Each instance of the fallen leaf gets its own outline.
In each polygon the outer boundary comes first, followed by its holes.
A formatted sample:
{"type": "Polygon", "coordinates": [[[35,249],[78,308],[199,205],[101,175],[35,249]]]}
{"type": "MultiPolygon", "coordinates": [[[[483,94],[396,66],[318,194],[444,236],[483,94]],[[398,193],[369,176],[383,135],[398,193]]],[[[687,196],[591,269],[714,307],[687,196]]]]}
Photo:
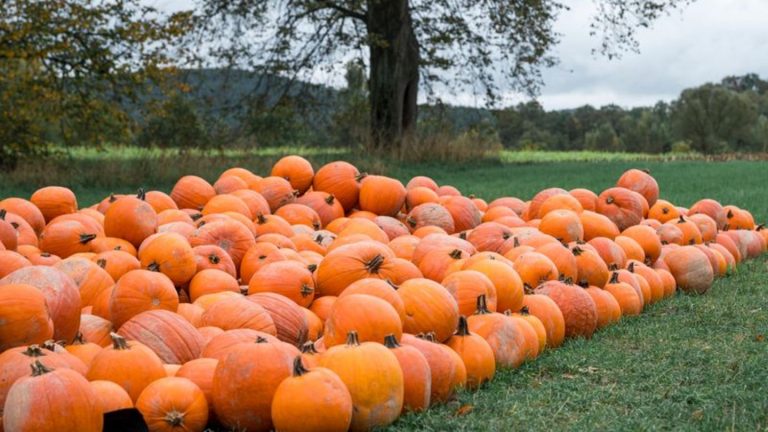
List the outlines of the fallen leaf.
{"type": "Polygon", "coordinates": [[[765,336],[763,334],[759,334],[755,336],[755,341],[758,342],[764,342],[765,340],[765,336]]]}
{"type": "Polygon", "coordinates": [[[474,408],[473,405],[467,404],[460,406],[456,411],[455,410],[454,416],[464,416],[472,412],[474,408]]]}
{"type": "Polygon", "coordinates": [[[691,414],[691,418],[694,420],[701,420],[703,417],[703,410],[696,410],[691,414]]]}
{"type": "Polygon", "coordinates": [[[563,374],[562,377],[566,379],[575,379],[576,377],[575,375],[569,374],[563,374]]]}

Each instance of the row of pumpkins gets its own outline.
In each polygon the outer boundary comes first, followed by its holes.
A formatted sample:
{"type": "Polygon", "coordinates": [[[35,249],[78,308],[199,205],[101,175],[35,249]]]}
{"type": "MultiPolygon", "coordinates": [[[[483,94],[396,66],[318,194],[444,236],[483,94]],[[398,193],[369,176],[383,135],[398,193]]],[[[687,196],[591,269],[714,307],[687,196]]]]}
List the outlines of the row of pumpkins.
{"type": "Polygon", "coordinates": [[[201,431],[210,426],[239,430],[367,430],[394,422],[402,412],[422,410],[450,399],[457,388],[475,389],[493,378],[497,369],[514,368],[573,337],[585,337],[680,291],[704,293],[716,278],[733,270],[743,260],[765,253],[768,236],[748,211],[704,198],[686,209],[659,198],[658,183],[647,172],[631,169],[600,195],[585,189],[545,189],[528,201],[506,196],[490,203],[424,177],[414,177],[405,186],[394,178],[362,174],[349,162],[332,162],[316,170],[301,156],[287,156],[275,164],[270,175],[262,178],[243,168],[228,169],[213,185],[198,176],[181,177],[169,195],[158,191],[111,196],[88,208],[79,208],[75,195],[65,187],[44,187],[27,199],[9,198],[0,201],[0,404],[5,431],[99,431],[110,413],[133,409],[152,431],[201,431]]]}

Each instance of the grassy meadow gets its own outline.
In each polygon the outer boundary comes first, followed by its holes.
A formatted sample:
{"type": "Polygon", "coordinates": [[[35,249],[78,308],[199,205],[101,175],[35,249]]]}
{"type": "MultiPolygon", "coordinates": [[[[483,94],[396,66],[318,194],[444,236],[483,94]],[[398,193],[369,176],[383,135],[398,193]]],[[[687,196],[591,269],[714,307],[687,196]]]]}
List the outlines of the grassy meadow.
{"type": "MultiPolygon", "coordinates": [[[[517,370],[499,372],[495,380],[477,393],[461,392],[456,400],[423,413],[405,415],[391,427],[397,430],[768,430],[768,261],[764,258],[746,264],[729,278],[718,280],[706,296],[679,295],[648,308],[645,313],[595,334],[592,340],[573,340],[517,370]]],[[[622,172],[631,167],[649,168],[660,184],[662,197],[685,207],[705,196],[747,208],[762,222],[768,220],[768,162],[744,161],[708,162],[698,158],[648,157],[606,154],[558,153],[502,154],[502,158],[457,164],[439,162],[416,164],[367,159],[339,150],[303,152],[317,166],[334,159],[349,159],[369,172],[384,173],[406,181],[413,175],[429,175],[442,184],[453,184],[465,193],[488,199],[508,195],[529,199],[543,187],[585,187],[598,192],[613,185],[622,172]]],[[[289,150],[207,154],[132,151],[104,152],[81,151],[52,161],[25,165],[1,178],[0,197],[26,196],[42,184],[63,184],[75,190],[82,205],[90,205],[112,192],[130,192],[139,187],[169,191],[178,176],[192,172],[213,181],[224,168],[240,165],[265,176],[267,167],[289,150]]]]}

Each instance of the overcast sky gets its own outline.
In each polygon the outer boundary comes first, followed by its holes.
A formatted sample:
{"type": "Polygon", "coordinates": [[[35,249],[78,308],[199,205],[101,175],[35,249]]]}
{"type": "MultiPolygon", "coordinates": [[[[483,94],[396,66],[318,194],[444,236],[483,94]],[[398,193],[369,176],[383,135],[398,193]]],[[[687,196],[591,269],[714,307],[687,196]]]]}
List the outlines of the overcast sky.
{"type": "MultiPolygon", "coordinates": [[[[593,0],[572,0],[567,2],[571,9],[562,13],[555,27],[563,36],[554,53],[561,59],[559,65],[544,72],[545,85],[538,99],[548,109],[570,108],[588,104],[598,106],[613,103],[626,107],[652,104],[659,100],[669,100],[677,97],[684,88],[720,80],[724,76],[755,72],[768,79],[768,0],[699,0],[681,11],[676,11],[654,23],[652,28],[638,30],[637,38],[640,43],[640,54],[626,53],[621,59],[611,60],[591,53],[600,41],[589,35],[589,25],[594,12],[593,0]]],[[[146,0],[147,3],[166,10],[192,6],[192,0],[146,0]]],[[[448,102],[480,107],[483,102],[471,94],[442,95],[448,102]]],[[[526,99],[518,95],[509,94],[505,99],[510,103],[520,102],[526,99]]]]}

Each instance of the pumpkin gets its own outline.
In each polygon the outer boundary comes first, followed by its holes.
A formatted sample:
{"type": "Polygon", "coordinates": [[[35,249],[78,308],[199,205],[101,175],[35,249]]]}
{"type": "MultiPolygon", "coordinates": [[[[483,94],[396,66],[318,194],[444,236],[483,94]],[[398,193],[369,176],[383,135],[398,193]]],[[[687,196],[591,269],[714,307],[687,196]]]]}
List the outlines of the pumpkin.
{"type": "Polygon", "coordinates": [[[176,285],[182,285],[187,283],[196,273],[197,266],[195,253],[187,240],[179,234],[171,233],[165,233],[157,236],[142,248],[139,253],[139,257],[142,267],[151,271],[159,272],[164,274],[176,285]]]}
{"type": "Polygon", "coordinates": [[[425,176],[416,176],[412,177],[406,185],[406,189],[410,190],[415,188],[422,187],[429,189],[433,191],[437,190],[438,184],[432,178],[425,176]]]}
{"type": "Polygon", "coordinates": [[[409,229],[413,232],[423,227],[430,226],[435,226],[443,229],[448,233],[453,233],[455,229],[454,221],[452,215],[446,208],[439,204],[435,203],[423,203],[412,208],[406,217],[405,221],[409,229]]]}
{"type": "Polygon", "coordinates": [[[461,196],[450,196],[440,202],[446,208],[453,218],[455,232],[460,232],[474,228],[481,223],[481,216],[480,212],[475,205],[469,198],[461,196]]]}
{"type": "Polygon", "coordinates": [[[199,177],[190,175],[181,177],[174,186],[171,192],[170,196],[180,209],[193,209],[200,210],[212,198],[216,195],[216,190],[205,180],[199,177]]]}
{"type": "Polygon", "coordinates": [[[686,245],[702,244],[702,235],[697,225],[693,222],[681,215],[676,221],[670,221],[666,223],[674,223],[681,232],[682,236],[679,244],[686,245]]]}
{"type": "Polygon", "coordinates": [[[205,345],[201,354],[201,358],[208,358],[221,360],[225,358],[233,348],[242,343],[264,342],[275,343],[280,342],[274,335],[259,331],[250,329],[234,329],[221,332],[212,336],[205,345]]]}
{"type": "Polygon", "coordinates": [[[114,202],[109,208],[105,214],[104,227],[105,234],[110,237],[117,237],[128,241],[134,246],[138,248],[145,239],[157,231],[157,215],[154,209],[144,200],[144,196],[142,190],[137,197],[129,196],[121,198],[114,202]]]}
{"type": "Polygon", "coordinates": [[[309,306],[314,298],[315,288],[315,283],[311,273],[306,266],[294,261],[277,261],[264,266],[250,278],[248,291],[249,295],[261,292],[271,292],[283,295],[289,298],[301,306],[309,306]]]}
{"type": "Polygon", "coordinates": [[[296,203],[289,204],[286,204],[276,211],[275,215],[281,217],[290,225],[304,225],[316,229],[320,229],[322,225],[320,217],[315,210],[308,206],[296,203]]]}
{"type": "Polygon", "coordinates": [[[113,237],[98,237],[90,242],[90,245],[92,252],[101,253],[108,251],[123,251],[134,257],[137,257],[137,249],[131,243],[126,240],[113,237]]]}
{"type": "Polygon", "coordinates": [[[271,176],[281,177],[288,181],[294,189],[302,194],[313,184],[314,171],[310,162],[300,156],[290,155],[282,158],[273,165],[271,172],[271,176]]]}
{"type": "Polygon", "coordinates": [[[351,394],[339,376],[331,370],[321,367],[315,367],[308,370],[302,363],[302,356],[294,358],[292,375],[284,380],[275,391],[271,409],[273,422],[276,430],[283,431],[344,431],[350,428],[353,412],[353,403],[351,394]]]}
{"type": "Polygon", "coordinates": [[[417,412],[426,410],[430,406],[430,401],[432,377],[429,363],[426,358],[416,347],[400,345],[395,336],[390,334],[385,337],[384,345],[395,355],[403,372],[404,388],[403,412],[412,411],[417,412]]]}
{"type": "Polygon", "coordinates": [[[492,380],[495,373],[496,367],[494,353],[489,344],[480,336],[476,334],[470,333],[468,326],[466,317],[460,316],[457,332],[445,344],[459,354],[463,361],[467,371],[467,386],[470,390],[478,388],[486,382],[492,380]]]}
{"type": "Polygon", "coordinates": [[[242,297],[238,296],[234,294],[235,297],[218,301],[210,306],[203,314],[201,318],[201,326],[213,326],[221,328],[225,330],[236,329],[251,329],[265,332],[276,336],[277,332],[274,321],[268,311],[263,307],[242,297]]]}
{"type": "Polygon", "coordinates": [[[194,382],[185,378],[173,377],[166,377],[153,382],[144,389],[136,401],[136,407],[143,417],[150,430],[159,432],[183,430],[193,432],[202,432],[207,426],[209,410],[205,394],[194,382]]]}
{"type": "Polygon", "coordinates": [[[391,268],[391,263],[395,256],[386,246],[376,242],[364,241],[342,246],[329,252],[318,267],[316,276],[317,292],[320,296],[329,295],[337,295],[353,282],[364,278],[395,279],[395,275],[391,268]]]}
{"type": "Polygon", "coordinates": [[[78,333],[84,341],[94,343],[103,347],[108,346],[112,343],[110,335],[114,330],[112,323],[104,318],[95,315],[87,314],[82,314],[79,331],[78,333]]]}
{"type": "Polygon", "coordinates": [[[602,287],[608,282],[610,275],[608,267],[599,254],[589,249],[578,246],[572,247],[572,252],[575,257],[578,270],[578,277],[574,282],[583,286],[590,286],[602,287]]]}
{"type": "Polygon", "coordinates": [[[401,342],[405,346],[415,347],[425,358],[429,366],[431,377],[431,383],[430,404],[436,404],[448,401],[454,394],[456,390],[466,385],[466,369],[462,360],[455,351],[442,344],[435,342],[431,334],[418,337],[405,333],[401,342]]]}
{"type": "Polygon", "coordinates": [[[248,205],[241,199],[234,195],[228,194],[221,194],[215,196],[208,201],[202,209],[201,213],[206,216],[231,212],[243,215],[250,220],[256,216],[252,214],[248,205]]]}
{"type": "Polygon", "coordinates": [[[52,369],[37,361],[31,366],[31,375],[18,380],[9,390],[3,415],[3,429],[9,431],[100,431],[103,426],[103,414],[95,394],[86,380],[78,373],[66,368],[52,369]]]}
{"type": "Polygon", "coordinates": [[[346,344],[330,347],[321,358],[321,366],[335,372],[345,384],[351,394],[353,405],[353,411],[350,431],[366,431],[376,427],[387,426],[396,420],[403,408],[404,392],[404,377],[397,357],[383,345],[371,342],[360,343],[355,332],[350,332],[346,344]]]}
{"type": "Polygon", "coordinates": [[[120,335],[112,333],[113,346],[105,348],[94,357],[86,376],[89,381],[96,380],[106,380],[114,382],[124,388],[131,398],[135,402],[145,387],[155,380],[165,377],[166,373],[161,360],[150,348],[136,341],[128,341],[120,335]]]}
{"type": "Polygon", "coordinates": [[[279,294],[266,292],[249,295],[246,299],[263,307],[271,316],[275,326],[278,339],[282,341],[298,347],[302,345],[307,339],[308,329],[308,323],[305,315],[301,308],[294,302],[288,298],[279,294]]]}
{"type": "Polygon", "coordinates": [[[525,360],[534,360],[539,354],[539,348],[540,344],[539,335],[531,322],[530,317],[524,315],[520,313],[513,313],[510,311],[505,311],[505,315],[517,326],[517,333],[521,334],[524,342],[524,347],[523,351],[525,355],[525,360]]]}
{"type": "Polygon", "coordinates": [[[364,294],[379,298],[389,303],[395,310],[402,321],[406,318],[405,307],[402,299],[397,292],[398,287],[391,282],[378,279],[366,278],[357,281],[351,284],[343,291],[339,297],[342,297],[354,294],[364,294]]]}
{"type": "Polygon", "coordinates": [[[678,209],[670,202],[665,200],[659,199],[651,207],[648,214],[648,218],[657,220],[662,223],[679,218],[681,215],[678,209]]]}
{"type": "Polygon", "coordinates": [[[622,231],[631,226],[639,224],[643,217],[643,204],[640,198],[627,189],[619,187],[604,190],[599,196],[596,208],[597,212],[606,216],[622,231]]]}
{"type": "Polygon", "coordinates": [[[192,233],[189,238],[189,242],[192,248],[203,245],[212,245],[217,246],[226,252],[230,257],[237,268],[239,267],[242,260],[247,251],[255,244],[255,236],[246,226],[235,220],[230,219],[228,220],[220,220],[204,224],[192,233]]]}
{"type": "Polygon", "coordinates": [[[360,209],[364,211],[369,211],[378,215],[384,215],[393,216],[402,208],[405,202],[406,194],[406,190],[400,181],[388,177],[375,175],[368,175],[360,182],[359,203],[360,209]]]}
{"type": "Polygon", "coordinates": [[[323,338],[326,347],[344,344],[350,331],[354,331],[358,336],[359,340],[383,343],[385,335],[394,334],[397,340],[402,336],[403,327],[400,317],[391,304],[379,298],[365,294],[341,295],[334,305],[330,315],[325,324],[323,338]]]}
{"type": "Polygon", "coordinates": [[[77,285],[80,293],[81,303],[82,307],[92,305],[98,295],[103,291],[114,285],[114,280],[106,271],[94,262],[84,258],[71,258],[56,263],[53,267],[68,275],[77,285]]]}
{"type": "Polygon", "coordinates": [[[103,347],[95,343],[85,341],[82,337],[78,335],[73,344],[65,346],[66,351],[82,361],[87,368],[90,367],[93,358],[101,351],[103,347]]]}
{"type": "Polygon", "coordinates": [[[248,185],[245,180],[233,175],[229,175],[220,177],[213,185],[215,191],[219,194],[227,194],[233,192],[237,190],[243,190],[248,188],[248,185]]]}
{"type": "Polygon", "coordinates": [[[119,385],[111,381],[103,380],[92,380],[89,384],[96,397],[97,403],[102,413],[107,413],[119,410],[133,408],[134,404],[127,392],[119,385]]]}
{"type": "Polygon", "coordinates": [[[18,234],[13,225],[5,220],[6,215],[7,213],[5,209],[0,209],[0,250],[8,250],[15,251],[18,246],[18,234]]]}
{"type": "Polygon", "coordinates": [[[507,310],[518,311],[522,306],[523,297],[524,293],[522,280],[511,264],[507,264],[498,259],[486,259],[471,263],[468,262],[463,269],[477,271],[485,275],[492,283],[495,289],[496,295],[496,310],[507,310]]]}
{"type": "Polygon", "coordinates": [[[411,210],[419,205],[429,203],[437,203],[439,200],[437,193],[432,189],[422,186],[419,186],[411,188],[406,187],[407,191],[405,205],[407,210],[411,210]]]}
{"type": "Polygon", "coordinates": [[[240,286],[238,282],[234,277],[227,273],[218,269],[210,268],[198,272],[191,280],[189,284],[188,290],[190,298],[193,302],[203,295],[216,293],[226,291],[240,293],[240,286]]]}
{"type": "MultiPolygon", "coordinates": [[[[595,304],[591,297],[581,288],[575,285],[571,285],[556,281],[548,281],[536,288],[535,293],[545,295],[549,297],[555,302],[562,313],[565,325],[565,337],[580,337],[591,338],[597,326],[597,313],[595,304]]],[[[534,313],[530,307],[531,313],[534,313]]]]}
{"type": "Polygon", "coordinates": [[[471,231],[467,237],[468,241],[474,245],[479,251],[487,251],[496,252],[503,254],[507,252],[515,246],[515,238],[511,229],[497,222],[486,222],[481,224],[471,231]]]}
{"type": "Polygon", "coordinates": [[[445,341],[451,336],[458,323],[459,313],[458,305],[455,299],[442,285],[427,279],[418,278],[408,280],[399,286],[398,293],[402,299],[407,318],[403,322],[403,331],[413,334],[434,332],[437,341],[445,341]]]}
{"type": "Polygon", "coordinates": [[[643,300],[638,295],[634,288],[625,282],[619,282],[618,273],[614,272],[609,282],[604,288],[604,290],[612,295],[616,300],[620,307],[622,316],[629,316],[638,315],[642,312],[643,306],[643,300]]]}
{"type": "Polygon", "coordinates": [[[623,173],[621,177],[618,180],[616,186],[628,189],[640,193],[647,201],[650,206],[653,206],[659,195],[659,187],[655,179],[650,174],[648,170],[630,169],[623,173]]]}
{"type": "Polygon", "coordinates": [[[609,239],[601,237],[597,237],[587,242],[596,249],[599,255],[608,267],[608,269],[615,269],[624,268],[626,264],[627,258],[626,254],[622,248],[615,242],[609,239]]]}
{"type": "Polygon", "coordinates": [[[550,280],[556,280],[559,276],[559,272],[557,268],[547,256],[537,252],[525,252],[514,260],[514,267],[518,273],[524,285],[535,287],[544,282],[550,280]]]}
{"type": "Polygon", "coordinates": [[[121,326],[118,333],[128,340],[134,340],[141,343],[154,351],[164,363],[173,364],[181,364],[199,357],[204,344],[203,338],[192,325],[179,315],[175,313],[163,310],[154,310],[141,313],[133,317],[121,326]]]}
{"type": "Polygon", "coordinates": [[[313,179],[312,189],[316,191],[320,191],[328,193],[334,196],[346,211],[352,209],[358,202],[360,186],[360,181],[366,176],[358,171],[354,166],[346,162],[340,161],[336,161],[325,165],[318,170],[313,179]]]}
{"type": "Polygon", "coordinates": [[[75,254],[85,252],[91,252],[91,247],[89,243],[97,237],[96,233],[91,232],[79,222],[75,221],[60,221],[48,224],[40,237],[39,247],[41,251],[49,253],[58,256],[63,259],[75,254]]]}
{"type": "Polygon", "coordinates": [[[145,311],[161,309],[174,312],[178,309],[179,297],[170,279],[163,274],[144,270],[135,270],[125,274],[115,285],[109,300],[109,309],[112,321],[118,329],[131,318],[145,311]]]}
{"type": "Polygon", "coordinates": [[[645,280],[649,287],[651,294],[650,299],[640,299],[647,303],[654,303],[660,300],[664,297],[664,285],[657,272],[653,269],[642,263],[637,261],[630,261],[627,267],[627,270],[635,274],[645,280]]]}
{"type": "Polygon", "coordinates": [[[250,188],[262,195],[268,203],[271,211],[274,213],[277,209],[286,204],[294,202],[296,198],[296,194],[295,190],[289,181],[281,177],[272,176],[261,179],[250,188]]]}
{"type": "Polygon", "coordinates": [[[77,334],[80,322],[80,312],[82,307],[79,292],[76,284],[67,274],[55,268],[43,266],[31,266],[19,269],[0,280],[0,291],[4,285],[26,284],[37,288],[45,297],[49,313],[53,323],[53,339],[72,342],[77,334]]]}
{"type": "Polygon", "coordinates": [[[34,287],[26,284],[10,284],[0,288],[0,307],[2,319],[2,325],[0,325],[0,352],[18,346],[41,343],[53,337],[54,331],[54,325],[50,315],[44,294],[34,287]]]}
{"type": "Polygon", "coordinates": [[[14,251],[0,250],[0,279],[1,279],[21,268],[32,266],[32,263],[22,255],[14,251]]]}
{"type": "Polygon", "coordinates": [[[268,343],[264,340],[255,342],[237,344],[226,356],[220,360],[214,372],[212,394],[214,410],[219,421],[223,426],[234,429],[242,429],[250,431],[268,431],[273,428],[271,406],[276,391],[281,382],[291,375],[294,355],[280,346],[282,342],[268,343]]]}
{"type": "Polygon", "coordinates": [[[714,273],[708,258],[703,252],[692,246],[685,246],[671,250],[664,255],[663,259],[669,268],[679,288],[688,293],[703,294],[711,287],[714,277],[714,273]]]}
{"type": "Polygon", "coordinates": [[[208,416],[210,420],[214,415],[214,410],[212,397],[213,377],[218,363],[218,359],[208,358],[198,358],[185,363],[178,370],[175,376],[179,378],[185,378],[196,384],[204,394],[208,405],[208,416]]]}
{"type": "Polygon", "coordinates": [[[240,167],[234,167],[228,169],[221,173],[219,179],[232,176],[237,177],[244,181],[244,182],[250,186],[257,181],[262,178],[254,174],[250,170],[240,167]]]}
{"type": "Polygon", "coordinates": [[[584,210],[580,202],[570,194],[558,194],[550,197],[543,201],[539,209],[538,218],[543,219],[546,215],[555,210],[570,210],[578,214],[584,210]]]}
{"type": "Polygon", "coordinates": [[[494,356],[496,367],[501,368],[518,368],[527,358],[527,347],[525,337],[517,324],[507,316],[503,314],[489,311],[484,296],[478,296],[475,314],[466,319],[471,332],[485,339],[492,351],[494,356]]]}
{"type": "Polygon", "coordinates": [[[42,232],[46,225],[46,221],[40,209],[32,202],[21,198],[11,197],[1,200],[0,201],[0,211],[4,211],[15,214],[23,218],[38,236],[42,232]]]}
{"type": "Polygon", "coordinates": [[[476,309],[476,303],[478,296],[485,296],[489,310],[495,311],[497,304],[496,290],[490,279],[482,273],[472,270],[462,270],[449,274],[441,283],[449,293],[454,296],[459,307],[459,313],[462,315],[470,315],[474,313],[476,309]]]}
{"type": "Polygon", "coordinates": [[[77,199],[72,191],[68,188],[56,186],[50,186],[39,189],[32,194],[29,201],[36,206],[40,211],[45,219],[46,223],[61,215],[75,213],[78,207],[77,199]]]}
{"type": "Polygon", "coordinates": [[[715,221],[718,230],[722,230],[728,222],[726,215],[726,211],[720,203],[711,199],[703,199],[698,201],[691,206],[688,212],[689,217],[699,214],[703,214],[708,216],[715,221]]]}

